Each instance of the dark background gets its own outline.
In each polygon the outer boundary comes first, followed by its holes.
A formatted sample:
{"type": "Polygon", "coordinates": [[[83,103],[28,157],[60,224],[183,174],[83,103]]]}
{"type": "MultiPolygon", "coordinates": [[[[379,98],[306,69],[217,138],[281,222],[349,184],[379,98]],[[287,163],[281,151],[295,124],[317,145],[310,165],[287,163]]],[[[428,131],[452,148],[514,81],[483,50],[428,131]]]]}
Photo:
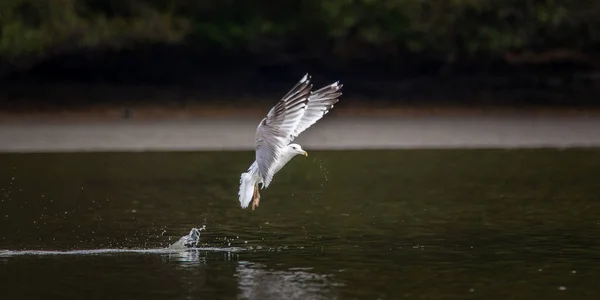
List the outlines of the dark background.
{"type": "Polygon", "coordinates": [[[340,79],[345,85],[345,96],[366,103],[417,104],[498,105],[593,106],[599,104],[600,86],[600,1],[586,0],[561,1],[553,0],[355,0],[305,1],[101,0],[2,0],[0,6],[0,103],[5,107],[47,105],[73,105],[91,103],[200,103],[224,97],[261,97],[281,95],[307,72],[313,73],[316,86],[340,79]]]}

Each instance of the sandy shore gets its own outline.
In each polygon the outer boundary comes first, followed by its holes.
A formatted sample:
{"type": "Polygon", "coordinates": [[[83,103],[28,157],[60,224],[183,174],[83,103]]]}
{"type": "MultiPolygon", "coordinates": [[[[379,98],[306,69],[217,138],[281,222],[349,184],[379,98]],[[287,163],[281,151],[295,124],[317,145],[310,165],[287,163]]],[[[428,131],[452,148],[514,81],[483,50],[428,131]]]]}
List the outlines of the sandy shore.
{"type": "MultiPolygon", "coordinates": [[[[305,149],[390,149],[413,148],[471,148],[600,147],[600,114],[543,113],[539,114],[507,112],[495,113],[474,113],[455,111],[451,113],[429,113],[331,114],[296,139],[305,149]]],[[[250,114],[209,116],[210,114],[181,117],[153,117],[125,119],[115,116],[92,118],[87,117],[75,118],[41,117],[26,114],[0,119],[0,152],[59,152],[82,151],[183,151],[206,150],[251,150],[254,145],[254,131],[261,117],[257,111],[250,114]]]]}

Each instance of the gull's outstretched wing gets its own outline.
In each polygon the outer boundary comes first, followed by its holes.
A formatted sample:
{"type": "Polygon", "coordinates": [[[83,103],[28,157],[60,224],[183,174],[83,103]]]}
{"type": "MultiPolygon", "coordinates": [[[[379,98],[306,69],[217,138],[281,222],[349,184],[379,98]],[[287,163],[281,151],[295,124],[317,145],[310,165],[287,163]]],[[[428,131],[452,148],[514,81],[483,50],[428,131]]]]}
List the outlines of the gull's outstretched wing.
{"type": "Polygon", "coordinates": [[[302,118],[293,132],[293,138],[297,137],[300,134],[319,120],[333,108],[334,104],[338,102],[342,93],[341,90],[343,86],[338,81],[311,93],[308,98],[307,107],[302,118]]]}
{"type": "Polygon", "coordinates": [[[306,74],[269,112],[265,118],[260,123],[257,128],[256,135],[256,159],[260,173],[264,181],[264,187],[268,186],[273,176],[273,165],[283,148],[288,145],[293,138],[293,134],[304,114],[312,85],[310,83],[310,76],[306,74]]]}

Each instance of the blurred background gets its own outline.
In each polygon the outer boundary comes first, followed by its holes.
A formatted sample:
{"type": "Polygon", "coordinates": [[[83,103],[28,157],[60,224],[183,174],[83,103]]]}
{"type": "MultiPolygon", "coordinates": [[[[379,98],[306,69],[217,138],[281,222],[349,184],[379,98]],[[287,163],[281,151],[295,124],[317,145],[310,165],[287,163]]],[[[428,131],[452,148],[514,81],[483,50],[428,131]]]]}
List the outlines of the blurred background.
{"type": "Polygon", "coordinates": [[[599,88],[600,2],[592,0],[557,1],[553,0],[365,0],[297,1],[111,0],[3,0],[0,6],[0,101],[4,111],[40,110],[52,108],[99,107],[142,107],[150,105],[180,109],[199,106],[247,108],[257,106],[264,112],[307,72],[313,74],[316,86],[340,79],[345,85],[344,107],[356,110],[389,106],[468,107],[589,107],[597,105],[599,88]]]}
{"type": "Polygon", "coordinates": [[[600,233],[600,0],[238,0],[0,0],[0,290],[7,299],[38,299],[43,298],[84,299],[396,299],[400,298],[505,299],[599,299],[600,233]],[[273,105],[308,72],[316,88],[341,80],[344,92],[334,109],[296,139],[311,156],[293,159],[275,177],[255,211],[241,209],[238,198],[240,174],[255,160],[255,128],[273,105]],[[201,238],[204,251],[170,254],[163,249],[191,231],[191,227],[207,227],[201,238]]]}

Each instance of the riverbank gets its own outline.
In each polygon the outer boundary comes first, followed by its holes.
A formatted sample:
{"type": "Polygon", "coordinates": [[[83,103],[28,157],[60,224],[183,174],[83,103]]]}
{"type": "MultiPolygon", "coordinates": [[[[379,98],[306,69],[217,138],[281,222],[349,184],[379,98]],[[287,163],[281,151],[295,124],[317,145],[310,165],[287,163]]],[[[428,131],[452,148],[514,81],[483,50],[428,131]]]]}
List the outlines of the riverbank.
{"type": "MultiPolygon", "coordinates": [[[[443,109],[407,107],[361,109],[340,107],[302,134],[296,141],[309,150],[403,149],[408,148],[483,148],[600,147],[600,112],[592,110],[576,110],[539,109],[533,110],[499,109],[491,110],[454,107],[443,109]]],[[[254,130],[268,108],[222,109],[206,107],[194,109],[147,108],[125,112],[119,108],[97,110],[7,113],[0,116],[0,152],[67,152],[90,151],[194,151],[217,150],[252,150],[254,146],[254,130]]]]}

